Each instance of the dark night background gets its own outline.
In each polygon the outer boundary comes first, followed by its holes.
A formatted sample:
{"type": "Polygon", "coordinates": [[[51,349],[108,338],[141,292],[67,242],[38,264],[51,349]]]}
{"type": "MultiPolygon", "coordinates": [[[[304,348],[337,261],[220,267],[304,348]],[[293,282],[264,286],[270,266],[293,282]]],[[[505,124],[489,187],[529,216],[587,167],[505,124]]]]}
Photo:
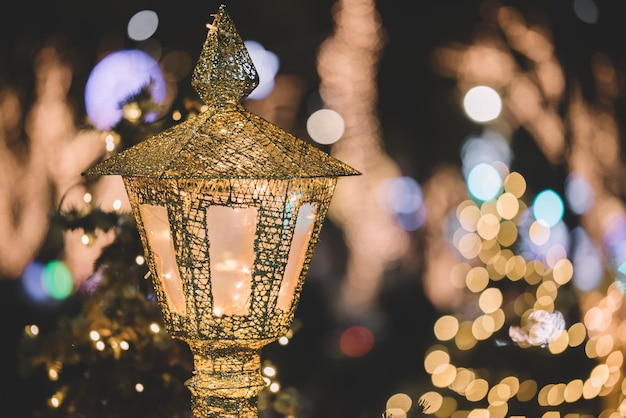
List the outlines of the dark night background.
{"type": "MultiPolygon", "coordinates": [[[[385,42],[378,73],[378,107],[385,147],[390,156],[398,161],[404,173],[424,182],[440,163],[460,164],[459,148],[467,136],[480,130],[480,126],[470,122],[452,100],[455,82],[434,73],[431,59],[434,48],[453,42],[468,42],[481,18],[481,2],[473,0],[413,1],[381,0],[377,2],[385,36],[385,42]]],[[[370,355],[356,359],[337,359],[320,348],[337,327],[324,292],[313,276],[304,289],[296,316],[303,326],[288,348],[269,346],[265,352],[279,363],[284,386],[311,386],[327,405],[319,408],[323,416],[368,417],[380,417],[387,398],[410,382],[424,380],[423,361],[425,348],[432,343],[432,324],[438,315],[422,292],[419,277],[391,277],[383,288],[379,300],[387,332],[385,343],[376,347],[370,355]]],[[[156,35],[164,49],[185,49],[195,58],[198,54],[206,34],[205,25],[220,3],[215,1],[167,2],[163,1],[114,0],[104,2],[84,1],[14,2],[0,11],[0,84],[20,85],[27,101],[33,98],[32,84],[34,55],[45,42],[54,38],[64,44],[75,74],[70,93],[80,116],[85,82],[97,58],[99,41],[115,34],[127,48],[134,44],[125,37],[127,20],[137,11],[148,8],[157,11],[161,22],[156,35]]],[[[280,73],[297,73],[307,78],[310,92],[315,91],[317,81],[315,56],[319,45],[332,31],[331,9],[334,2],[329,0],[241,0],[225,2],[242,38],[257,40],[280,57],[280,73]]],[[[557,54],[568,78],[581,81],[586,95],[593,98],[589,61],[594,52],[602,50],[613,58],[616,68],[626,72],[626,25],[623,0],[598,1],[599,19],[596,24],[587,24],[576,18],[571,1],[505,1],[523,11],[528,22],[544,24],[553,34],[557,54]]],[[[0,416],[9,418],[28,417],[42,396],[37,386],[18,377],[16,343],[25,325],[34,322],[51,324],[59,313],[33,308],[18,296],[18,280],[0,278],[0,311],[3,352],[0,373],[4,382],[0,404],[0,416]]],[[[550,165],[530,141],[513,142],[516,158],[512,168],[523,165],[529,184],[562,183],[565,167],[550,165]]],[[[334,244],[334,255],[339,259],[345,250],[341,242],[341,232],[329,222],[321,238],[334,244]]],[[[179,99],[194,94],[187,79],[179,83],[179,99]]],[[[623,123],[624,106],[617,100],[618,123],[623,123]]],[[[340,278],[341,266],[332,273],[340,278]]],[[[555,364],[555,368],[567,368],[571,365],[555,364]]]]}

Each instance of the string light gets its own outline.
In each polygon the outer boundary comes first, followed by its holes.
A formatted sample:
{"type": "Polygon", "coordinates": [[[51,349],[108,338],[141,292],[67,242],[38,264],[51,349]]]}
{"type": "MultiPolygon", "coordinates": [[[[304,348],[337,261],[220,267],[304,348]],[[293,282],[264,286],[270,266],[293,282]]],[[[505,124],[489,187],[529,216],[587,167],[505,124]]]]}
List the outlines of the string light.
{"type": "Polygon", "coordinates": [[[35,336],[39,335],[39,328],[37,325],[34,324],[28,325],[25,327],[25,334],[31,337],[37,337],[35,336]]]}

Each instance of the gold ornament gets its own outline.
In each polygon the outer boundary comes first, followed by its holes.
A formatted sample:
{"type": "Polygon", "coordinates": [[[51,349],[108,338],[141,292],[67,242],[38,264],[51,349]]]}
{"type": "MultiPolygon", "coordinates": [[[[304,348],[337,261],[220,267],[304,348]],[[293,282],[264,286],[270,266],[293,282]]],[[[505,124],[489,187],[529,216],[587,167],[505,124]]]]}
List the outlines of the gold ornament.
{"type": "Polygon", "coordinates": [[[143,245],[167,331],[174,337],[187,342],[194,356],[194,374],[186,383],[191,393],[194,418],[219,417],[257,417],[258,394],[266,386],[260,372],[260,349],[289,331],[308,267],[339,176],[360,175],[356,170],[244,108],[240,102],[258,85],[258,75],[246,48],[223,4],[211,24],[191,82],[208,107],[206,111],[113,156],[87,170],[84,175],[122,175],[143,245]]]}

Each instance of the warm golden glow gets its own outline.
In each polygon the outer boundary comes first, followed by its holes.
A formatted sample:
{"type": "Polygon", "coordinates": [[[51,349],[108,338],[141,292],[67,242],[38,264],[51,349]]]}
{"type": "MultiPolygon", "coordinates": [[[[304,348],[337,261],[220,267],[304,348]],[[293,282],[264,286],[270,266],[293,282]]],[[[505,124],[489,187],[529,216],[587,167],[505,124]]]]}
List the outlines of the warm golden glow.
{"type": "Polygon", "coordinates": [[[428,354],[427,354],[424,360],[424,368],[428,373],[433,374],[436,370],[442,366],[447,366],[450,362],[450,357],[447,351],[439,349],[435,349],[428,354]]]}
{"type": "Polygon", "coordinates": [[[288,262],[285,268],[285,271],[278,297],[277,306],[286,311],[290,308],[302,269],[306,259],[306,255],[314,224],[317,212],[317,203],[304,203],[299,209],[296,222],[288,258],[288,262]]]}
{"type": "Polygon", "coordinates": [[[458,244],[458,248],[460,252],[464,257],[468,259],[472,259],[478,256],[480,252],[482,246],[482,242],[480,236],[475,233],[466,233],[460,237],[458,244]]]}
{"type": "Polygon", "coordinates": [[[495,214],[488,213],[480,217],[477,223],[477,232],[482,239],[486,240],[490,240],[494,239],[498,235],[500,228],[500,220],[495,214]]]}
{"type": "Polygon", "coordinates": [[[574,272],[573,266],[570,260],[565,258],[558,261],[554,267],[552,273],[555,281],[558,285],[562,285],[570,281],[573,276],[573,270],[574,272]]]}
{"type": "Polygon", "coordinates": [[[460,325],[460,327],[454,341],[457,347],[461,350],[470,350],[476,345],[477,341],[472,332],[473,322],[471,321],[463,321],[460,325]]]}
{"type": "Polygon", "coordinates": [[[510,397],[514,395],[511,391],[511,389],[509,386],[502,384],[496,384],[489,390],[488,395],[488,400],[491,405],[500,405],[507,402],[510,397]]]}
{"type": "MultiPolygon", "coordinates": [[[[523,196],[526,190],[526,181],[524,177],[518,172],[510,172],[504,180],[503,186],[506,193],[511,193],[515,197],[519,199],[523,196]]],[[[511,198],[506,198],[508,202],[511,198]]]]}
{"type": "Polygon", "coordinates": [[[500,229],[497,238],[498,242],[504,247],[508,247],[514,244],[518,237],[518,229],[515,223],[508,220],[504,220],[500,225],[500,229]]]}
{"type": "Polygon", "coordinates": [[[437,319],[433,327],[435,335],[440,341],[446,341],[450,340],[454,338],[459,329],[459,323],[456,317],[449,315],[445,315],[437,319]]]}
{"type": "Polygon", "coordinates": [[[465,394],[467,400],[474,402],[480,401],[482,399],[487,395],[489,388],[489,383],[484,379],[480,378],[471,381],[468,385],[465,394]]]}
{"type": "Polygon", "coordinates": [[[525,380],[520,383],[519,388],[517,395],[517,399],[522,402],[525,402],[530,400],[536,396],[538,387],[537,382],[533,380],[525,380]]]}
{"type": "Polygon", "coordinates": [[[494,312],[501,307],[503,299],[502,293],[499,289],[495,288],[488,288],[481,293],[479,300],[479,306],[482,311],[486,313],[490,313],[494,312]]]}
{"type": "Polygon", "coordinates": [[[332,8],[334,25],[333,33],[320,44],[317,60],[317,68],[320,79],[319,91],[325,108],[331,109],[341,115],[345,127],[341,139],[331,145],[331,154],[362,171],[362,176],[352,178],[338,185],[328,215],[343,231],[348,249],[348,258],[339,296],[340,315],[358,317],[374,307],[383,274],[389,263],[402,258],[408,249],[409,235],[395,222],[393,214],[378,204],[377,187],[387,179],[401,175],[399,166],[385,153],[380,124],[377,115],[377,69],[384,42],[381,18],[375,6],[374,0],[338,0],[332,8]]]}
{"type": "Polygon", "coordinates": [[[467,416],[467,418],[489,418],[493,415],[491,415],[489,410],[487,409],[472,409],[467,416]]]}
{"type": "Polygon", "coordinates": [[[164,291],[172,310],[178,314],[185,315],[186,311],[186,307],[178,265],[176,259],[176,254],[171,236],[167,210],[164,206],[144,205],[139,206],[146,231],[146,235],[158,274],[157,275],[158,279],[162,282],[164,291]]]}
{"type": "MultiPolygon", "coordinates": [[[[209,247],[211,292],[213,297],[213,311],[216,316],[229,315],[245,315],[249,312],[252,283],[252,271],[255,260],[255,254],[254,243],[257,229],[258,209],[253,207],[243,208],[235,208],[217,205],[211,205],[208,209],[206,215],[206,231],[196,231],[202,237],[208,237],[211,243],[209,247]]],[[[208,287],[208,282],[203,284],[208,287]]]]}
{"type": "Polygon", "coordinates": [[[600,364],[595,366],[593,370],[591,371],[589,379],[591,385],[599,388],[606,383],[609,377],[610,373],[608,366],[605,364],[600,364]]]}
{"type": "Polygon", "coordinates": [[[456,367],[451,364],[442,364],[436,368],[433,372],[431,376],[432,383],[437,387],[443,388],[448,386],[453,383],[456,376],[456,367]]]}
{"type": "Polygon", "coordinates": [[[476,340],[486,340],[492,335],[496,328],[494,319],[488,315],[481,315],[473,321],[472,326],[472,334],[476,340]]]}
{"type": "Polygon", "coordinates": [[[457,212],[459,214],[457,216],[461,226],[468,232],[475,232],[477,229],[477,225],[479,220],[481,216],[480,209],[476,205],[472,204],[468,204],[463,206],[459,205],[459,208],[463,208],[457,212]]]}
{"type": "MultiPolygon", "coordinates": [[[[66,210],[69,206],[84,208],[86,187],[82,183],[80,173],[105,151],[96,131],[81,131],[77,126],[72,104],[68,98],[73,76],[71,64],[53,46],[45,46],[32,59],[36,63],[32,77],[35,83],[32,87],[34,101],[30,109],[23,109],[21,94],[17,89],[7,85],[0,86],[0,111],[2,118],[0,125],[0,162],[2,182],[0,189],[0,234],[3,238],[0,242],[0,278],[18,279],[29,262],[34,259],[42,245],[49,227],[50,213],[60,205],[66,210]],[[20,152],[20,141],[26,146],[27,152],[20,152]]],[[[93,274],[93,262],[98,255],[92,257],[87,247],[74,251],[65,251],[70,267],[74,276],[82,278],[93,274]]]]}
{"type": "Polygon", "coordinates": [[[520,205],[517,197],[513,193],[509,192],[505,192],[498,197],[497,202],[497,209],[498,213],[503,219],[510,220],[514,218],[518,213],[520,205]]]}
{"type": "Polygon", "coordinates": [[[466,285],[468,289],[475,293],[480,292],[486,288],[489,283],[489,274],[487,270],[483,267],[473,267],[467,274],[466,279],[466,285]]]}
{"type": "Polygon", "coordinates": [[[583,386],[583,399],[591,399],[598,396],[602,387],[600,383],[602,379],[594,379],[590,378],[585,380],[583,386]]]}
{"type": "Polygon", "coordinates": [[[476,377],[474,372],[471,370],[463,368],[457,368],[457,373],[454,382],[450,385],[450,389],[455,391],[461,395],[465,395],[465,392],[468,387],[469,383],[473,381],[476,377]]]}
{"type": "Polygon", "coordinates": [[[583,385],[583,379],[575,379],[566,384],[564,392],[564,398],[565,402],[571,403],[575,402],[582,397],[583,385]]]}
{"type": "Polygon", "coordinates": [[[564,352],[568,348],[569,340],[569,335],[567,331],[562,330],[557,337],[549,341],[548,346],[549,351],[553,354],[558,354],[564,352]]]}
{"type": "MultiPolygon", "coordinates": [[[[439,74],[455,79],[459,94],[476,85],[487,85],[502,93],[503,115],[494,124],[494,128],[509,140],[512,133],[522,129],[532,137],[545,158],[552,164],[564,164],[589,185],[592,196],[573,196],[581,199],[584,209],[571,207],[581,215],[580,223],[592,241],[604,245],[603,239],[626,213],[621,201],[621,189],[617,184],[625,165],[618,156],[623,154],[615,101],[622,93],[618,80],[619,70],[606,53],[596,52],[590,58],[591,83],[595,89],[594,99],[590,100],[579,83],[574,82],[571,90],[566,88],[565,68],[559,60],[553,39],[547,26],[526,21],[526,15],[516,8],[495,3],[485,4],[482,10],[485,22],[497,30],[490,31],[478,26],[474,38],[467,44],[451,44],[437,49],[433,56],[434,67],[439,74]]],[[[459,205],[457,215],[462,231],[454,236],[453,242],[461,254],[475,268],[483,262],[491,280],[525,281],[526,289],[513,296],[508,308],[523,319],[528,316],[529,308],[536,311],[554,312],[564,300],[561,293],[576,278],[585,282],[587,273],[583,262],[579,272],[575,272],[572,250],[564,244],[551,244],[558,239],[559,231],[541,222],[526,218],[525,231],[518,222],[525,217],[527,205],[522,199],[526,191],[526,181],[520,173],[510,172],[504,178],[504,191],[496,200],[497,214],[501,219],[496,239],[503,248],[500,253],[484,246],[490,230],[479,227],[479,218],[467,216],[476,210],[466,203],[459,205]],[[504,255],[504,249],[515,244],[520,237],[537,246],[549,245],[537,260],[529,256],[522,262],[511,255],[504,255]],[[465,237],[465,233],[477,233],[482,240],[480,252],[475,249],[475,244],[465,237]]],[[[605,407],[599,417],[612,418],[626,411],[623,401],[615,410],[615,388],[623,378],[621,354],[626,346],[626,323],[623,312],[623,284],[607,283],[601,282],[595,290],[579,292],[581,322],[571,324],[568,329],[551,336],[546,346],[552,354],[560,355],[569,349],[584,344],[586,356],[600,363],[588,380],[576,379],[568,384],[556,383],[542,389],[539,398],[541,405],[552,406],[600,396],[605,407]],[[610,371],[607,377],[604,371],[606,366],[610,371]]],[[[546,412],[544,418],[561,416],[556,412],[546,412]]],[[[615,271],[608,271],[604,280],[613,278],[615,271]]],[[[602,260],[608,270],[616,267],[602,260]]],[[[476,282],[466,280],[467,287],[476,282]]],[[[602,248],[609,253],[617,250],[602,248]]],[[[480,328],[476,320],[473,329],[480,328]]]]}
{"type": "MultiPolygon", "coordinates": [[[[412,400],[410,396],[404,393],[397,393],[388,398],[386,405],[386,409],[398,409],[406,413],[411,409],[412,404],[412,400]]],[[[441,405],[443,398],[439,395],[439,399],[437,399],[437,396],[428,395],[429,406],[430,404],[432,408],[438,409],[441,405]],[[435,405],[431,405],[430,402],[432,402],[434,401],[435,405]]],[[[420,399],[424,398],[428,394],[424,394],[420,399]]]]}
{"type": "Polygon", "coordinates": [[[510,257],[506,262],[505,267],[505,272],[507,276],[510,280],[515,281],[519,280],[524,277],[527,271],[527,267],[526,260],[520,255],[510,257]]]}
{"type": "Polygon", "coordinates": [[[440,410],[443,404],[444,399],[441,394],[433,391],[430,391],[423,394],[419,399],[418,404],[422,406],[424,414],[431,414],[435,413],[440,410]]]}

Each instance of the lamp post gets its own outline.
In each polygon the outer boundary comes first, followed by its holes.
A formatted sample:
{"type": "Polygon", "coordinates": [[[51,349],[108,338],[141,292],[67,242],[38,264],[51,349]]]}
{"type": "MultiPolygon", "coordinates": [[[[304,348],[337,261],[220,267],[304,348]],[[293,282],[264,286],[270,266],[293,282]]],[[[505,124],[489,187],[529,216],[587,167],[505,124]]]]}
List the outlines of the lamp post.
{"type": "Polygon", "coordinates": [[[258,85],[258,76],[249,55],[223,4],[213,20],[192,78],[192,84],[207,106],[207,110],[88,169],[84,175],[122,175],[143,245],[167,332],[189,345],[194,357],[194,373],[186,383],[191,393],[194,418],[219,417],[257,417],[257,397],[265,385],[260,372],[260,349],[288,332],[308,268],[338,177],[355,175],[359,172],[244,108],[240,102],[258,85]]]}

